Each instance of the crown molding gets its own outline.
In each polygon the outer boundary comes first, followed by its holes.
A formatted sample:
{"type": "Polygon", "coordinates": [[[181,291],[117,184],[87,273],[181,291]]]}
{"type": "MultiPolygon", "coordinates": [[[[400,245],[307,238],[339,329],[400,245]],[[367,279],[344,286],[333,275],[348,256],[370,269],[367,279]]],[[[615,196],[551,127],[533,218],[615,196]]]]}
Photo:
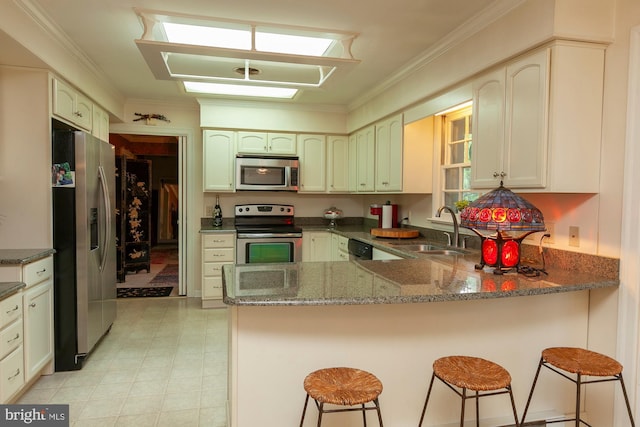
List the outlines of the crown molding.
{"type": "Polygon", "coordinates": [[[496,0],[494,3],[466,21],[464,22],[434,45],[412,60],[390,77],[379,84],[370,91],[359,97],[348,105],[348,111],[352,111],[370,101],[410,75],[423,68],[473,35],[477,33],[522,4],[527,0],[496,0]]]}

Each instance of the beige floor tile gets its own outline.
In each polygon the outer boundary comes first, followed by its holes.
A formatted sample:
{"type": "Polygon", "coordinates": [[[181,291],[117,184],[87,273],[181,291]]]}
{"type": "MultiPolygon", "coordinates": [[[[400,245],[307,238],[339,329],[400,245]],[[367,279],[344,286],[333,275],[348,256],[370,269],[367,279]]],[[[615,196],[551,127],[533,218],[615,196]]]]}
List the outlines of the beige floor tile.
{"type": "Polygon", "coordinates": [[[115,424],[115,427],[151,427],[155,426],[157,422],[158,414],[154,412],[154,414],[128,415],[123,415],[119,416],[115,424]]]}
{"type": "Polygon", "coordinates": [[[177,411],[192,409],[198,409],[200,404],[201,392],[199,391],[194,391],[178,393],[171,393],[170,391],[165,395],[162,407],[162,412],[177,411]]]}
{"type": "Polygon", "coordinates": [[[170,411],[164,412],[164,411],[159,414],[158,420],[156,425],[159,427],[174,427],[178,426],[183,427],[199,427],[199,410],[195,409],[187,409],[189,410],[170,411]]]}
{"type": "Polygon", "coordinates": [[[129,396],[131,397],[154,396],[158,396],[162,397],[166,391],[168,380],[157,380],[155,381],[137,381],[132,384],[129,392],[129,396]]]}
{"type": "Polygon", "coordinates": [[[114,427],[118,417],[106,417],[104,418],[86,419],[74,421],[72,425],[74,427],[114,427]]]}
{"type": "Polygon", "coordinates": [[[129,396],[126,400],[120,412],[121,415],[156,414],[160,412],[163,404],[163,396],[158,396],[133,397],[129,396]]]}

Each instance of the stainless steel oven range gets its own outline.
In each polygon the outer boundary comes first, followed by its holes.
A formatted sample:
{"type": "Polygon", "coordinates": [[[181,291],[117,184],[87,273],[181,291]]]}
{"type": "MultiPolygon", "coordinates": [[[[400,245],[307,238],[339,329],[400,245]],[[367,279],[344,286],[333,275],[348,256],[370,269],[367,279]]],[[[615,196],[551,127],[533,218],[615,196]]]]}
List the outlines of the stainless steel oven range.
{"type": "Polygon", "coordinates": [[[236,248],[236,264],[243,264],[280,263],[298,262],[302,260],[302,230],[294,225],[294,207],[290,205],[266,204],[245,204],[235,206],[235,226],[237,234],[236,248]]]}

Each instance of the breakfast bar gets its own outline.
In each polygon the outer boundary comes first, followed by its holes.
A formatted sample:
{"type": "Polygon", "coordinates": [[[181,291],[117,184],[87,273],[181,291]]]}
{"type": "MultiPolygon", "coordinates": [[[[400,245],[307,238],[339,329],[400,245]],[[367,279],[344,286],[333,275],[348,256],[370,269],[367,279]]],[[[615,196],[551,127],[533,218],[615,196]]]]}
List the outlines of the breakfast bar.
{"type": "MultiPolygon", "coordinates": [[[[518,413],[522,412],[542,349],[553,346],[576,346],[611,354],[615,349],[615,327],[618,278],[562,268],[552,268],[532,278],[518,273],[495,274],[476,270],[477,252],[450,255],[427,255],[388,261],[311,262],[264,265],[227,265],[223,267],[224,299],[230,312],[229,381],[230,426],[245,427],[260,425],[299,425],[305,394],[302,383],[308,372],[327,367],[354,367],[374,373],[384,384],[380,401],[385,427],[417,426],[429,382],[433,360],[446,355],[466,355],[486,358],[502,365],[510,372],[518,413]]],[[[571,412],[575,404],[575,390],[570,382],[547,377],[539,381],[536,396],[529,409],[527,420],[548,419],[571,412]]],[[[455,426],[459,419],[459,399],[442,384],[436,384],[428,412],[423,426],[455,426]]],[[[605,385],[591,389],[584,407],[596,425],[610,425],[613,409],[613,387],[605,385]]],[[[514,424],[508,397],[483,401],[480,418],[489,425],[514,424]]],[[[363,420],[357,412],[323,418],[323,426],[360,426],[363,420]]],[[[305,426],[316,425],[313,409],[305,419],[305,426]]]]}

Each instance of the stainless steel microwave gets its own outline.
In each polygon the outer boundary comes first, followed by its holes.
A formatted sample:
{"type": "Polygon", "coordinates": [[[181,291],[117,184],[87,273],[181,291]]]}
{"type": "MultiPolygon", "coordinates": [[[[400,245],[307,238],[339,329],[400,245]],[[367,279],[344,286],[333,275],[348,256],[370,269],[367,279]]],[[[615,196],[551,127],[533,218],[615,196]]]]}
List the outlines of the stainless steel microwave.
{"type": "Polygon", "coordinates": [[[298,191],[298,180],[299,162],[297,157],[278,157],[236,156],[236,190],[265,191],[298,191]]]}

